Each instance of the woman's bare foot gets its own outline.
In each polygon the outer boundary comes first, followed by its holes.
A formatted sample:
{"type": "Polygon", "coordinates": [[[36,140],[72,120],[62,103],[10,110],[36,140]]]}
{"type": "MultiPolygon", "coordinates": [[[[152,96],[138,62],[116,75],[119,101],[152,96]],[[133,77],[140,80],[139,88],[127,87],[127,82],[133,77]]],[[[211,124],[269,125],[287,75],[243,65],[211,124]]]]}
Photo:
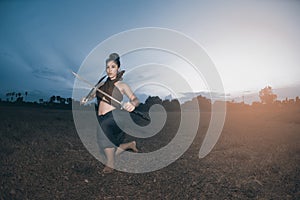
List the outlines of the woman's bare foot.
{"type": "Polygon", "coordinates": [[[138,150],[136,146],[136,142],[134,141],[132,141],[130,145],[130,149],[131,148],[133,152],[138,153],[139,150],[138,150]]]}
{"type": "Polygon", "coordinates": [[[115,153],[116,156],[120,155],[121,153],[127,150],[131,150],[136,153],[139,152],[139,151],[136,146],[136,142],[134,141],[126,143],[125,144],[121,144],[117,149],[115,153]]]}
{"type": "Polygon", "coordinates": [[[105,166],[102,172],[106,174],[111,173],[115,170],[114,169],[110,167],[106,166],[105,166]]]}

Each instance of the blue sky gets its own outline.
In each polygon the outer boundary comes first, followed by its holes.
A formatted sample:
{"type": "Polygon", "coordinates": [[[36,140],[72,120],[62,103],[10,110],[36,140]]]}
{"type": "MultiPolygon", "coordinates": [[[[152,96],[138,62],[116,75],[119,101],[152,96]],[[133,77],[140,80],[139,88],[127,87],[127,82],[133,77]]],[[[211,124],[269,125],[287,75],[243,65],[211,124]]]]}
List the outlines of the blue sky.
{"type": "Polygon", "coordinates": [[[235,95],[247,91],[256,92],[267,85],[271,85],[274,88],[289,88],[288,96],[293,97],[300,95],[299,87],[300,83],[300,37],[300,2],[295,0],[235,1],[174,1],[154,1],[123,0],[117,1],[32,1],[0,1],[0,65],[1,69],[0,80],[0,91],[2,95],[11,91],[27,91],[37,97],[48,98],[53,94],[67,97],[72,96],[73,78],[68,69],[78,70],[85,57],[102,41],[117,33],[135,28],[150,27],[159,27],[172,29],[183,33],[192,38],[202,45],[215,64],[223,81],[226,92],[235,95]]]}

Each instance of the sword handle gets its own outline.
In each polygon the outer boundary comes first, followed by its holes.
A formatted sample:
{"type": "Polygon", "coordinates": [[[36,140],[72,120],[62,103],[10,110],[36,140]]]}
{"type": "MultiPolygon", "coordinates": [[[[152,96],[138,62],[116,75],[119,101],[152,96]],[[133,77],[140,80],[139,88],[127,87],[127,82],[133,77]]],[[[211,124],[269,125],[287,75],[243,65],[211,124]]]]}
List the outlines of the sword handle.
{"type": "MultiPolygon", "coordinates": [[[[143,113],[139,111],[135,110],[134,110],[130,113],[132,113],[139,116],[148,121],[151,121],[149,117],[143,113]]],[[[123,106],[125,102],[122,101],[121,104],[121,108],[119,109],[124,110],[124,107],[123,106]]]]}
{"type": "Polygon", "coordinates": [[[134,110],[134,111],[131,112],[139,116],[148,121],[151,121],[151,119],[143,113],[139,111],[134,110]]]}

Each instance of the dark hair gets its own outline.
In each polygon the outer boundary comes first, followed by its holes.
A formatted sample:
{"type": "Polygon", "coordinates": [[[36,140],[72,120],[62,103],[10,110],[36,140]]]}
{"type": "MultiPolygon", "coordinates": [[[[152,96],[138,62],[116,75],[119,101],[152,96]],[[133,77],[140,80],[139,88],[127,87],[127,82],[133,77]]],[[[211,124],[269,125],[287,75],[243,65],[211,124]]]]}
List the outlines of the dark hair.
{"type": "Polygon", "coordinates": [[[106,66],[108,62],[113,61],[118,65],[119,68],[120,66],[120,59],[118,54],[116,53],[112,53],[108,56],[110,57],[106,59],[106,66]]]}

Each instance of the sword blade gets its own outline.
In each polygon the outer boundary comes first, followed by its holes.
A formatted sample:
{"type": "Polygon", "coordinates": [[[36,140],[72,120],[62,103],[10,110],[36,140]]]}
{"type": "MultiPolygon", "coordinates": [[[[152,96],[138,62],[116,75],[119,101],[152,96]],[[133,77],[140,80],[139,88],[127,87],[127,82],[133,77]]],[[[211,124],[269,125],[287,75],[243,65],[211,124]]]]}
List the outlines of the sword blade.
{"type": "MultiPolygon", "coordinates": [[[[120,105],[121,105],[121,108],[123,108],[123,106],[122,102],[119,101],[113,97],[96,87],[88,81],[86,80],[76,73],[72,71],[71,71],[74,76],[80,80],[84,82],[92,88],[97,90],[99,92],[106,96],[120,105]]],[[[139,116],[148,121],[150,121],[150,118],[142,113],[138,111],[134,110],[131,112],[139,116]]]]}
{"type": "Polygon", "coordinates": [[[114,101],[120,105],[123,106],[123,104],[119,101],[110,95],[96,87],[88,81],[86,80],[76,73],[72,71],[71,71],[74,76],[78,79],[84,82],[92,88],[95,89],[102,94],[107,97],[114,101]]]}

